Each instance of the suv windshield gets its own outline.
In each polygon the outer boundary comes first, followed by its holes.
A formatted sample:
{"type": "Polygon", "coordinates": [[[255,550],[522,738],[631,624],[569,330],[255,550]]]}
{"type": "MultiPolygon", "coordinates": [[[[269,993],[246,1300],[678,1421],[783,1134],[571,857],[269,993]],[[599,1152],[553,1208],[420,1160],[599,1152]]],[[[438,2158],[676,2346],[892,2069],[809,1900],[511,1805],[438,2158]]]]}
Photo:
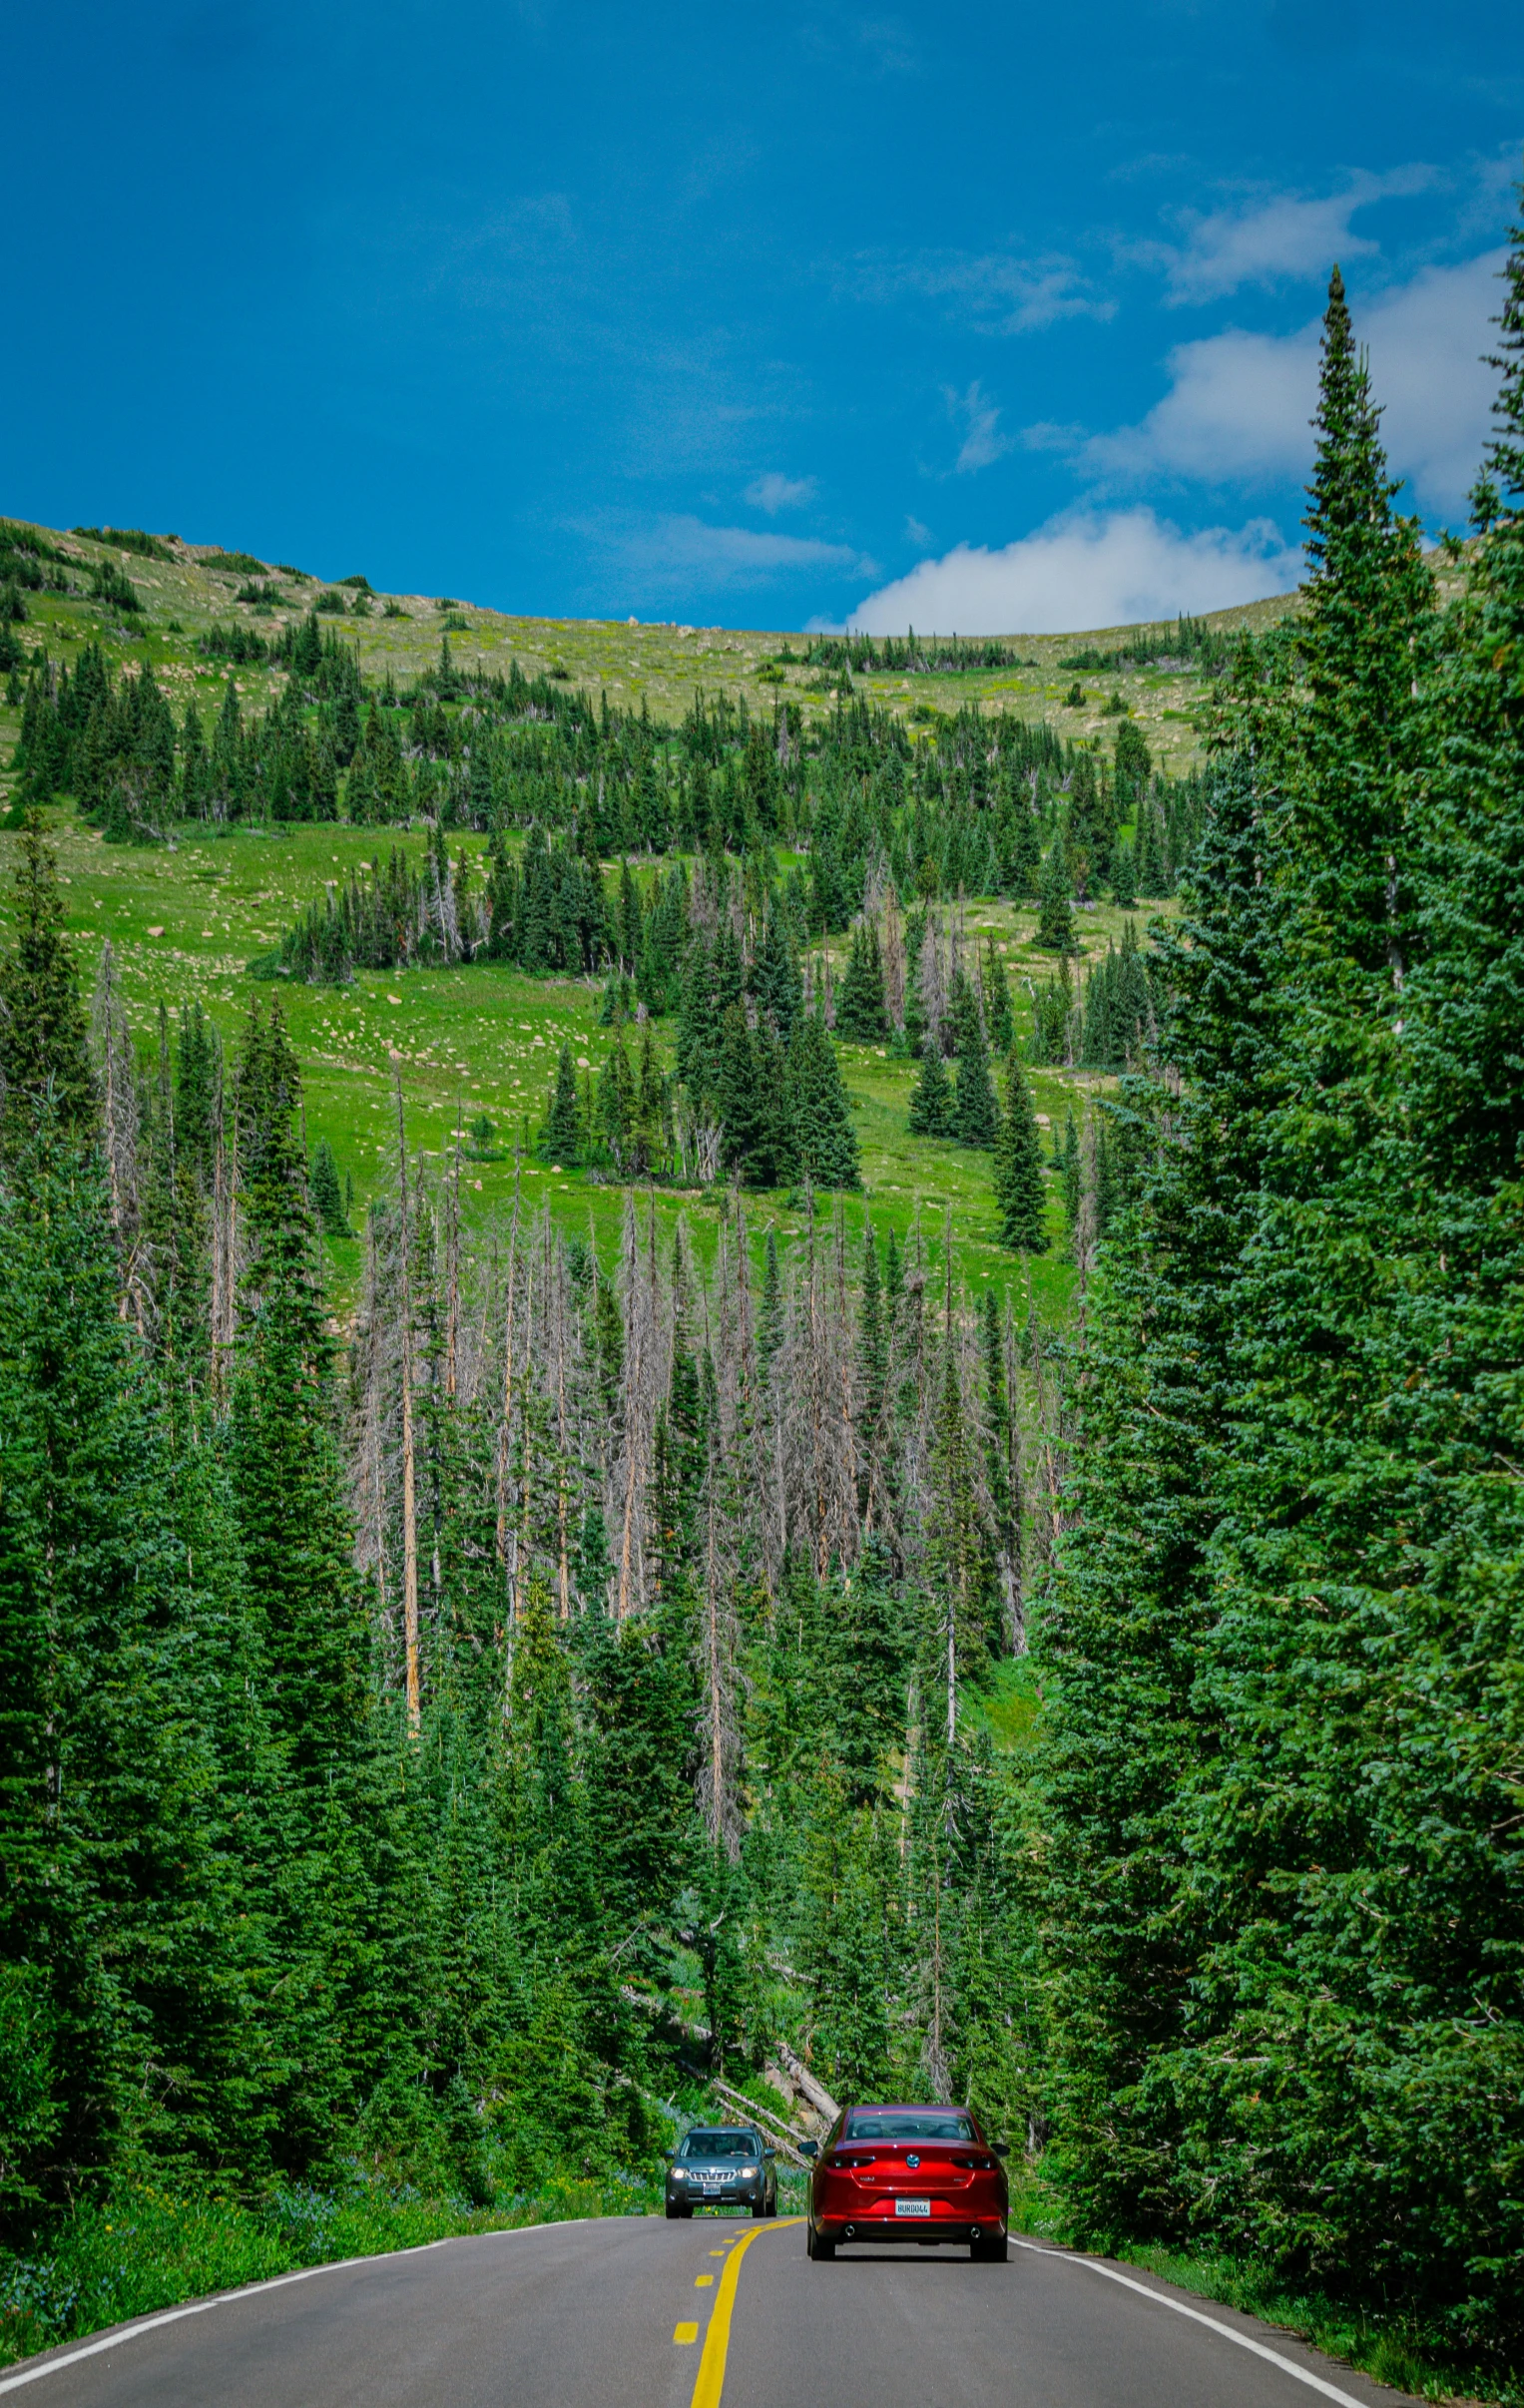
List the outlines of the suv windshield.
{"type": "Polygon", "coordinates": [[[746,2131],[691,2131],[683,2143],[680,2155],[688,2160],[747,2159],[757,2157],[758,2151],[755,2136],[746,2131]]]}
{"type": "Polygon", "coordinates": [[[962,2115],[933,2111],[902,2111],[849,2115],[841,2137],[846,2142],[897,2142],[920,2141],[971,2142],[975,2137],[970,2119],[962,2115]]]}

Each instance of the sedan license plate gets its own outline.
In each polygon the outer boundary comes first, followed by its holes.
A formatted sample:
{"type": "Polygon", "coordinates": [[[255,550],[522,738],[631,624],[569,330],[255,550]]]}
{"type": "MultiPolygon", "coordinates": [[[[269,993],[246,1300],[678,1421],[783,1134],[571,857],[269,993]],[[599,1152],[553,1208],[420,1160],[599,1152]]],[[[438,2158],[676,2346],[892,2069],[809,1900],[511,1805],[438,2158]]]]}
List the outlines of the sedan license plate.
{"type": "Polygon", "coordinates": [[[925,2218],[930,2216],[931,2204],[929,2198],[919,2198],[897,2197],[895,2203],[895,2212],[897,2217],[907,2216],[925,2218]]]}

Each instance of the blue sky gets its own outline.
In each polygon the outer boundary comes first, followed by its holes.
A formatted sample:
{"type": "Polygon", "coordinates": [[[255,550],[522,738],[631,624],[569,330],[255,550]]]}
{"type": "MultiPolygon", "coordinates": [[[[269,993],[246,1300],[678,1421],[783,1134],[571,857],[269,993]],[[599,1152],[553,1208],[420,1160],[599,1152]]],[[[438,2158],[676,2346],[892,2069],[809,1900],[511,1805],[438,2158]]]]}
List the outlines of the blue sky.
{"type": "Polygon", "coordinates": [[[49,521],[141,524],[408,592],[448,593],[525,612],[786,628],[843,623],[977,632],[1082,627],[1276,592],[1294,577],[1321,291],[1339,256],[1383,399],[1393,462],[1430,525],[1463,522],[1493,381],[1479,364],[1524,137],[1524,11],[1512,6],[1326,0],[923,8],[490,5],[152,5],[136,12],[84,4],[18,11],[7,27],[6,286],[10,365],[0,384],[1,510],[49,521]]]}

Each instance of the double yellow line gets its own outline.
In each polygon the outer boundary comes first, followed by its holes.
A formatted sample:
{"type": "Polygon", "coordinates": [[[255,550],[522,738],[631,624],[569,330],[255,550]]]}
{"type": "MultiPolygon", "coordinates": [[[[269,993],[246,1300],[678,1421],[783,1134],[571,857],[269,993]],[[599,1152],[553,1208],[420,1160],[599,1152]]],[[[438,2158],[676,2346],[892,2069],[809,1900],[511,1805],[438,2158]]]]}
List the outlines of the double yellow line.
{"type": "Polygon", "coordinates": [[[749,2246],[769,2231],[795,2226],[802,2218],[795,2217],[756,2224],[736,2242],[726,2259],[706,2335],[703,2352],[692,2397],[691,2408],[721,2408],[731,2324],[741,2262],[749,2246]]]}

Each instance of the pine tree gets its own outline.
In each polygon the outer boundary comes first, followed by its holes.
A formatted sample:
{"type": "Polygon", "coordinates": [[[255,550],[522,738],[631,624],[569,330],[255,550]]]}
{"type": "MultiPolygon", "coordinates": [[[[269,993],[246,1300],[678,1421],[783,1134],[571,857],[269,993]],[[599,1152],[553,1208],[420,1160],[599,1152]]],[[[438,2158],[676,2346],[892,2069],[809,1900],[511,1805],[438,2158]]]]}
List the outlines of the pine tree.
{"type": "Polygon", "coordinates": [[[1123,823],[1136,819],[1146,792],[1153,764],[1147,742],[1139,725],[1130,718],[1125,718],[1117,728],[1114,757],[1114,785],[1118,819],[1123,823]]]}
{"type": "Polygon", "coordinates": [[[569,1042],[563,1041],[558,1058],[556,1083],[550,1100],[540,1146],[542,1157],[566,1165],[575,1164],[580,1158],[581,1138],[575,1070],[569,1042]]]}
{"type": "Polygon", "coordinates": [[[621,967],[626,975],[634,975],[641,961],[642,915],[639,895],[627,858],[621,864],[619,899],[616,917],[616,939],[621,967]]]}
{"type": "Polygon", "coordinates": [[[1119,834],[1113,846],[1109,878],[1114,903],[1121,909],[1128,910],[1135,908],[1137,901],[1135,870],[1135,846],[1119,834]]]}
{"type": "Polygon", "coordinates": [[[666,1089],[656,1052],[650,1019],[643,1026],[641,1050],[636,1086],[635,1113],[635,1134],[640,1169],[648,1172],[658,1166],[665,1154],[664,1125],[666,1089]]]}
{"type": "Polygon", "coordinates": [[[296,1120],[300,1080],[276,1002],[263,1017],[254,1005],[245,1032],[238,1085],[239,1143],[248,1243],[234,1409],[234,1460],[238,1507],[253,1594],[263,1618],[291,1754],[316,1777],[346,1755],[364,1721],[364,1646],[332,1425],[332,1348],[314,1256],[296,1120]]]}
{"type": "Polygon", "coordinates": [[[877,928],[865,922],[853,931],[846,971],[836,994],[836,1026],[839,1036],[863,1044],[880,1043],[888,1034],[881,955],[877,928]]]}
{"type": "Polygon", "coordinates": [[[959,977],[953,995],[953,1023],[957,1065],[956,1086],[950,1114],[951,1134],[962,1144],[987,1147],[995,1141],[998,1113],[989,1071],[988,1055],[977,1003],[966,979],[959,977]]]}
{"type": "Polygon", "coordinates": [[[940,1047],[929,1033],[924,1042],[920,1071],[910,1099],[908,1125],[911,1134],[939,1138],[951,1135],[953,1098],[940,1047]]]}
{"type": "Polygon", "coordinates": [[[0,1982],[8,2025],[6,2139],[0,2202],[8,2217],[62,2204],[121,2155],[215,2156],[219,2136],[256,2157],[256,2134],[227,2132],[241,2090],[238,2058],[253,2042],[239,2014],[228,1951],[237,1916],[236,1837],[224,1827],[202,1684],[221,1654],[212,1624],[197,1630],[198,1598],[177,1536],[163,1424],[119,1306],[117,1249],[102,1156],[78,1148],[47,1114],[29,1146],[21,1180],[0,1172],[0,1982]],[[173,2103],[144,2100],[143,2059],[175,2067],[186,2090],[173,2103]],[[219,1884],[219,1852],[234,1878],[219,1884]]]}
{"type": "Polygon", "coordinates": [[[775,1116],[773,1100],[764,1092],[759,1076],[756,1048],[742,1008],[735,1004],[726,1012],[715,1100],[724,1129],[723,1158],[728,1169],[738,1172],[750,1185],[774,1185],[773,1143],[775,1116]]]}
{"type": "Polygon", "coordinates": [[[1056,841],[1050,849],[1040,888],[1038,922],[1033,941],[1040,946],[1067,954],[1075,950],[1075,937],[1071,903],[1071,883],[1062,843],[1056,841]]]}
{"type": "Polygon", "coordinates": [[[781,1344],[783,1332],[781,1279],[775,1228],[769,1224],[765,1242],[762,1285],[759,1311],[759,1348],[764,1366],[770,1366],[781,1344]]]}
{"type": "Polygon", "coordinates": [[[1008,1055],[1015,1040],[1015,1026],[1005,962],[993,935],[986,939],[982,970],[984,1015],[991,1055],[1002,1060],[1008,1055]]]}
{"type": "Polygon", "coordinates": [[[0,959],[0,1140],[13,1149],[24,1142],[44,1109],[61,1134],[81,1140],[93,1135],[97,1121],[97,1103],[88,1050],[85,1020],[66,934],[55,855],[44,842],[36,810],[29,810],[23,823],[15,883],[16,930],[14,943],[0,959]]]}
{"type": "Polygon", "coordinates": [[[638,1098],[635,1081],[621,1031],[616,1031],[615,1041],[600,1077],[597,1106],[599,1127],[622,1177],[630,1161],[638,1098]]]}
{"type": "Polygon", "coordinates": [[[788,1120],[792,1135],[796,1177],[808,1177],[817,1188],[855,1190],[860,1184],[857,1143],[835,1051],[819,1013],[802,1017],[787,1055],[788,1120]]]}
{"type": "Polygon", "coordinates": [[[1081,744],[1076,753],[1071,778],[1064,833],[1065,867],[1072,891],[1086,896],[1094,893],[1109,861],[1117,825],[1114,797],[1105,773],[1088,747],[1081,744]]]}
{"type": "Polygon", "coordinates": [[[994,1164],[994,1194],[1000,1217],[1000,1241],[1011,1248],[1034,1254],[1047,1251],[1046,1197],[1040,1138],[1032,1098],[1014,1049],[1007,1059],[1006,1104],[996,1141],[994,1164]]]}
{"type": "Polygon", "coordinates": [[[1072,1109],[1066,1110],[1062,1178],[1062,1190],[1069,1251],[1073,1256],[1079,1223],[1082,1201],[1082,1159],[1079,1135],[1072,1109]]]}
{"type": "Polygon", "coordinates": [[[349,1226],[335,1161],[329,1142],[325,1138],[320,1140],[313,1156],[310,1174],[310,1195],[319,1224],[325,1234],[333,1236],[349,1236],[353,1233],[349,1226]]]}

